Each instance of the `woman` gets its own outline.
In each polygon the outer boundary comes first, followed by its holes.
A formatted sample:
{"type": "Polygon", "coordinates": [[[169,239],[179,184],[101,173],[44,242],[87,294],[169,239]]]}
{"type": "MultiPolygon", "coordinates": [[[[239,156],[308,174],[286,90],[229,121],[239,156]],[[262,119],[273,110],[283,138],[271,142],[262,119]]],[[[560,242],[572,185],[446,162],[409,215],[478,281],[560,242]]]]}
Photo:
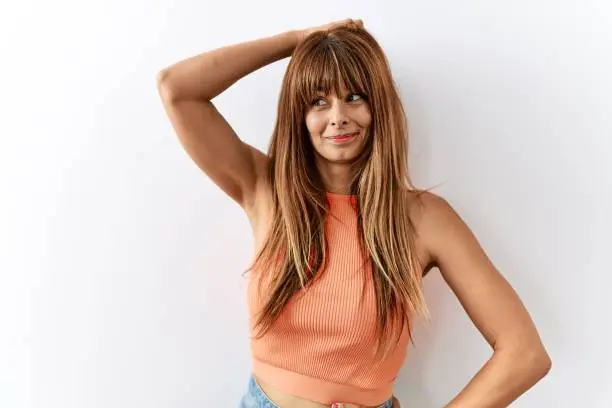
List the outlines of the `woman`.
{"type": "Polygon", "coordinates": [[[551,363],[527,311],[511,287],[496,270],[470,230],[442,197],[414,188],[408,178],[405,116],[384,53],[360,21],[347,20],[305,30],[298,30],[214,50],[180,62],[160,72],[158,83],[164,106],[183,146],[198,166],[246,212],[252,226],[257,253],[251,272],[248,294],[252,333],[253,374],[241,407],[313,408],[318,407],[397,407],[392,395],[394,380],[404,360],[414,315],[426,316],[421,279],[431,267],[437,267],[493,350],[492,357],[447,407],[506,407],[547,373],[551,363]],[[242,142],[210,101],[245,75],[288,56],[292,56],[282,85],[277,120],[267,155],[242,142]]]}

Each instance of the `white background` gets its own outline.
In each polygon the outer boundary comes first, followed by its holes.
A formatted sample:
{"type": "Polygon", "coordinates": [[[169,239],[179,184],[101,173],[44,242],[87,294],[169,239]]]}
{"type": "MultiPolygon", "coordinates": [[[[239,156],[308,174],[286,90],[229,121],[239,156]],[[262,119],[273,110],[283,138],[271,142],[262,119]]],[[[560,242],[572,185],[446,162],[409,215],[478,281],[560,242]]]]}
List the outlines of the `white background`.
{"type": "MultiPolygon", "coordinates": [[[[411,165],[416,183],[447,198],[473,229],[494,261],[520,294],[532,314],[553,359],[553,371],[514,406],[523,407],[612,407],[611,267],[608,257],[612,249],[612,7],[603,1],[357,1],[259,2],[215,1],[11,1],[2,2],[0,13],[0,406],[10,408],[186,408],[235,407],[246,385],[249,365],[243,273],[252,255],[252,240],[246,216],[203,175],[183,152],[163,112],[155,84],[157,71],[175,61],[215,47],[343,18],[361,18],[387,51],[411,121],[411,165]]],[[[397,384],[397,392],[405,407],[435,408],[451,399],[487,359],[489,350],[435,270],[426,279],[426,293],[434,317],[431,326],[418,328],[416,341],[397,384]]],[[[246,78],[215,101],[243,139],[265,150],[272,130],[285,59],[246,78]]]]}

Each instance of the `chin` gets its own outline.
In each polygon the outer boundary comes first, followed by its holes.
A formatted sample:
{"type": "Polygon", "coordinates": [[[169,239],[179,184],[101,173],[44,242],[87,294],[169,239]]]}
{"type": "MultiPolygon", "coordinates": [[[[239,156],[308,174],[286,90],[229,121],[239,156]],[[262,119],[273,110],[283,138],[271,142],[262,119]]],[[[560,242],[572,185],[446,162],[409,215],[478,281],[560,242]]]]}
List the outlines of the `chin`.
{"type": "Polygon", "coordinates": [[[359,155],[358,153],[347,153],[340,154],[328,154],[323,157],[327,162],[337,164],[351,164],[356,161],[359,155]]]}

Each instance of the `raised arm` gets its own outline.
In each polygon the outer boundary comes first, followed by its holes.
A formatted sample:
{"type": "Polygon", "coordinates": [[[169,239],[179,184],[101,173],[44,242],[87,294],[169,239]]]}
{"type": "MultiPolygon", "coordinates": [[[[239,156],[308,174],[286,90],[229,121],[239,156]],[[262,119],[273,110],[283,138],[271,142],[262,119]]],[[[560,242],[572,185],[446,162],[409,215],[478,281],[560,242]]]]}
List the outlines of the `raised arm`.
{"type": "Polygon", "coordinates": [[[244,208],[252,204],[258,182],[264,176],[268,159],[267,155],[242,141],[222,115],[217,110],[211,100],[244,76],[268,64],[290,56],[300,38],[300,31],[290,31],[279,35],[219,48],[181,61],[162,70],[158,76],[158,87],[165,109],[182,145],[193,160],[221,189],[244,208]]]}

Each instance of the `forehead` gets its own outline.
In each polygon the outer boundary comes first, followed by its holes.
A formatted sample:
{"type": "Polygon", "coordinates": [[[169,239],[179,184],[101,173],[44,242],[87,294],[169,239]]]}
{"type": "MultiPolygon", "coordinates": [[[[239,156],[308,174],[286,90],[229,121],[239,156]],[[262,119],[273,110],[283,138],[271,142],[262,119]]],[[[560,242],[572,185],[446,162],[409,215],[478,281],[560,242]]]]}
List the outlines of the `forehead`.
{"type": "Polygon", "coordinates": [[[349,93],[354,91],[341,82],[340,84],[336,84],[338,85],[334,87],[328,87],[327,90],[324,86],[319,86],[317,89],[317,94],[322,94],[332,96],[343,96],[349,93]]]}

